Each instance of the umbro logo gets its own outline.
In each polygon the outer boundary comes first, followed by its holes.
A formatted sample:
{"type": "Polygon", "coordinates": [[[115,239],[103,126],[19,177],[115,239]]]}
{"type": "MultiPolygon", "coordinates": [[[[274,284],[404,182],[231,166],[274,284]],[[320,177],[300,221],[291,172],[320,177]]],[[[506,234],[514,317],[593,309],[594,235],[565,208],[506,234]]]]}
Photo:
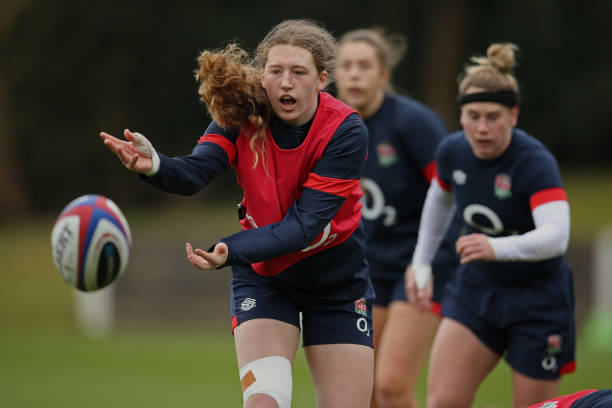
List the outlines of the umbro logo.
{"type": "Polygon", "coordinates": [[[452,172],[452,176],[453,180],[457,185],[461,185],[465,184],[467,180],[467,176],[465,172],[461,169],[457,169],[452,172]]]}
{"type": "Polygon", "coordinates": [[[245,298],[241,304],[241,310],[243,311],[247,311],[253,309],[256,305],[256,299],[250,298],[245,298]]]}

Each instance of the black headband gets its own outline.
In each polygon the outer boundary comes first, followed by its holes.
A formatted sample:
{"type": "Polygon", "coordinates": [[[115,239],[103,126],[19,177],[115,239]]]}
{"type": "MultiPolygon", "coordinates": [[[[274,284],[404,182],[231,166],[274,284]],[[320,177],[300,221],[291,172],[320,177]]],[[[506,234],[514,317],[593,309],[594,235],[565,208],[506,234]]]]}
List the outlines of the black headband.
{"type": "Polygon", "coordinates": [[[480,92],[465,94],[459,94],[457,101],[460,106],[468,103],[475,102],[493,102],[501,104],[507,106],[511,108],[518,105],[518,95],[515,91],[509,90],[500,90],[502,91],[488,92],[480,92]]]}

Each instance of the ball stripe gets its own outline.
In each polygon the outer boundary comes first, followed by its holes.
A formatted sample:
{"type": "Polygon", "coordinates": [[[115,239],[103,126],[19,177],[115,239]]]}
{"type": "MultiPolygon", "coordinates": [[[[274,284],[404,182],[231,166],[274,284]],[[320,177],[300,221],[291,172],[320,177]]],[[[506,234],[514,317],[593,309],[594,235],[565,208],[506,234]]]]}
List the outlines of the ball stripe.
{"type": "Polygon", "coordinates": [[[107,202],[107,198],[101,196],[96,200],[95,205],[96,207],[105,209],[112,218],[108,219],[115,222],[112,222],[122,231],[126,239],[130,244],[129,235],[127,232],[125,227],[120,219],[116,216],[115,211],[108,206],[107,202]]]}
{"type": "Polygon", "coordinates": [[[84,257],[83,255],[87,246],[86,238],[87,234],[87,227],[90,223],[91,215],[93,211],[93,207],[86,205],[79,205],[68,210],[63,213],[62,217],[72,215],[77,215],[79,219],[78,255],[77,279],[76,286],[79,289],[84,290],[84,257]]]}

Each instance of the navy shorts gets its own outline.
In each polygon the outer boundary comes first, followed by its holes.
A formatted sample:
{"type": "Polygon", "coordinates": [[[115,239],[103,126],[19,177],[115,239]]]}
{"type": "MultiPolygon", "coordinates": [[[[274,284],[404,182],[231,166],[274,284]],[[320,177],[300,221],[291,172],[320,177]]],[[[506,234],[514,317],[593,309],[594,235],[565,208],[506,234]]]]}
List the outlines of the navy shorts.
{"type": "Polygon", "coordinates": [[[364,257],[359,256],[360,251],[351,251],[351,243],[346,243],[312,256],[292,266],[275,276],[265,277],[256,274],[250,266],[233,266],[233,272],[231,302],[232,328],[248,320],[260,318],[269,318],[292,324],[301,329],[303,346],[344,343],[365,345],[373,348],[372,305],[374,290],[369,279],[367,262],[364,257]]]}
{"type": "Polygon", "coordinates": [[[443,303],[443,316],[457,321],[468,327],[483,343],[500,356],[505,355],[505,359],[513,369],[531,378],[547,380],[556,379],[566,373],[573,372],[575,368],[575,327],[573,285],[571,271],[565,268],[549,278],[536,283],[530,282],[513,285],[482,281],[471,281],[460,274],[454,283],[448,285],[448,295],[443,303]]]}
{"type": "MultiPolygon", "coordinates": [[[[372,279],[376,296],[374,301],[374,305],[384,307],[388,307],[391,302],[396,301],[407,301],[405,290],[405,269],[397,271],[395,280],[383,279],[372,279]]],[[[433,311],[439,315],[442,302],[446,295],[446,286],[454,275],[454,271],[458,266],[454,264],[447,264],[438,266],[434,265],[433,276],[434,276],[433,311]]]]}

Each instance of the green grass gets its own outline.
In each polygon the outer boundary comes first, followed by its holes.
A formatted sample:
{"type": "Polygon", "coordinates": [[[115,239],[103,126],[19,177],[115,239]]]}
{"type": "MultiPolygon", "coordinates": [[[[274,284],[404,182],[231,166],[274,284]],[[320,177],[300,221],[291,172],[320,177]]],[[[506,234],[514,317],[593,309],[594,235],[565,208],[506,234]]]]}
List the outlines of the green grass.
{"type": "MultiPolygon", "coordinates": [[[[73,319],[72,290],[62,281],[51,260],[49,238],[55,215],[49,216],[40,215],[26,220],[16,220],[0,228],[0,400],[0,406],[25,408],[32,407],[66,408],[77,407],[214,407],[241,406],[241,395],[232,338],[227,328],[212,324],[199,331],[190,331],[173,327],[149,327],[145,329],[122,325],[112,337],[94,341],[78,334],[73,319]]],[[[166,239],[175,240],[182,245],[183,240],[206,243],[236,230],[234,205],[230,203],[221,210],[195,201],[191,204],[162,210],[124,209],[133,231],[134,239],[154,239],[161,231],[166,239]]],[[[585,242],[591,239],[603,225],[612,224],[612,171],[574,172],[563,174],[572,212],[572,240],[585,242]]],[[[588,346],[587,334],[581,333],[577,360],[578,372],[563,379],[561,393],[569,393],[580,389],[610,387],[609,368],[612,364],[612,345],[606,350],[597,352],[588,346]]],[[[510,407],[511,373],[503,361],[485,381],[478,393],[474,406],[479,407],[488,404],[497,408],[510,407]]],[[[302,351],[298,350],[294,371],[294,407],[314,407],[314,391],[302,351]]],[[[420,380],[417,395],[422,404],[425,396],[425,375],[420,380]]]]}
{"type": "MultiPolygon", "coordinates": [[[[194,332],[171,330],[120,331],[111,337],[101,340],[87,339],[70,330],[44,330],[10,329],[0,333],[0,405],[21,408],[58,407],[145,407],[149,408],[177,406],[184,407],[241,407],[241,395],[231,335],[224,330],[213,329],[205,332],[194,332]]],[[[578,357],[579,371],[564,378],[561,393],[570,393],[580,389],[609,387],[609,368],[612,361],[612,353],[596,354],[580,348],[578,357]]],[[[510,406],[511,375],[506,363],[502,363],[494,370],[481,387],[474,404],[475,407],[490,405],[498,408],[510,406]]],[[[294,369],[294,384],[293,407],[314,407],[314,392],[302,351],[298,351],[294,369]]],[[[423,377],[418,391],[419,401],[424,402],[425,386],[423,377]]]]}
{"type": "MultiPolygon", "coordinates": [[[[102,340],[94,340],[83,337],[72,331],[38,330],[17,330],[3,331],[0,337],[1,362],[0,366],[0,405],[7,407],[101,407],[236,407],[241,406],[242,399],[231,335],[225,331],[214,329],[200,333],[171,330],[124,331],[102,340]]],[[[294,399],[296,407],[313,407],[314,403],[312,387],[301,352],[296,361],[294,399]]]]}

